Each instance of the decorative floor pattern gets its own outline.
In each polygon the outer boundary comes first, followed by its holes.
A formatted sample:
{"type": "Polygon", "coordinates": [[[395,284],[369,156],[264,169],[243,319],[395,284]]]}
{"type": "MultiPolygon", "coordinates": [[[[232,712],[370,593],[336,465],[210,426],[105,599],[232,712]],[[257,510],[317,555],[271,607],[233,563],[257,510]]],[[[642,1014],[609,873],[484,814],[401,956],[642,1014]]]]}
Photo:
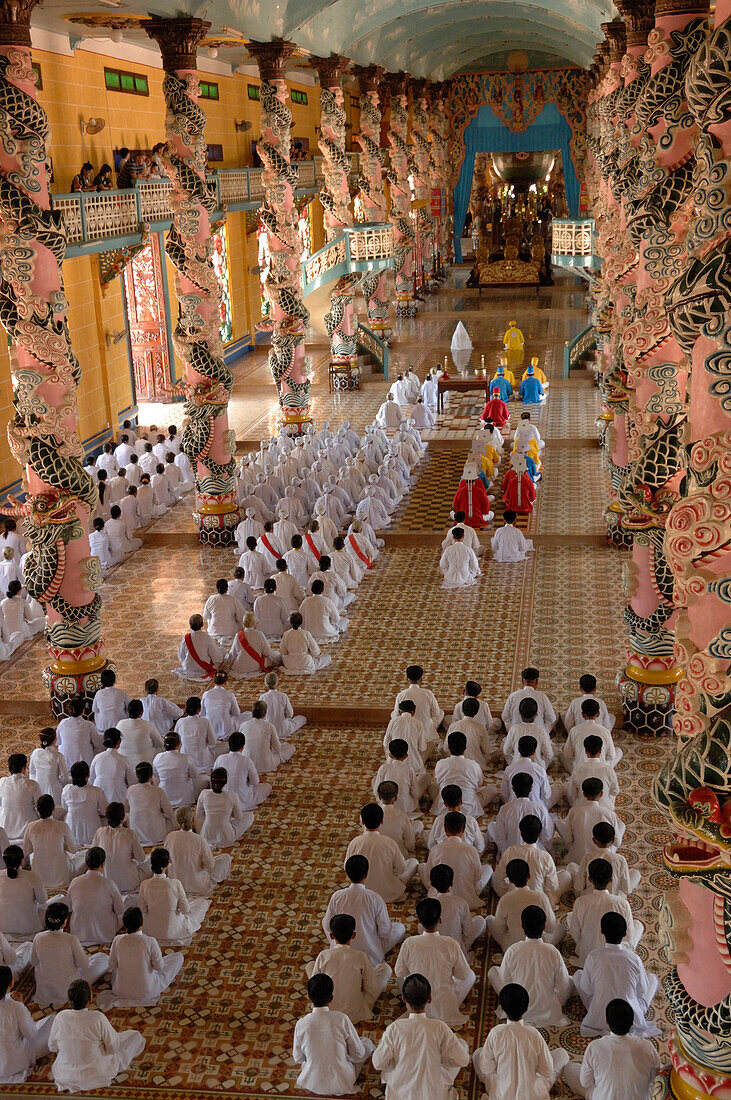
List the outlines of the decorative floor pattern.
{"type": "MultiPolygon", "coordinates": [[[[559,378],[564,341],[581,327],[583,294],[566,281],[540,294],[482,296],[450,287],[428,303],[420,318],[403,326],[394,349],[394,363],[413,363],[420,374],[443,357],[457,319],[466,314],[477,354],[496,343],[509,312],[529,337],[528,354],[538,354],[553,383],[539,419],[546,445],[544,478],[534,518],[537,551],[523,564],[499,565],[483,559],[483,578],[477,587],[454,592],[441,590],[436,538],[443,531],[475,423],[459,424],[460,402],[441,422],[410,498],[389,531],[388,544],[351,610],[349,630],[326,673],[283,681],[295,705],[342,707],[343,725],[313,721],[296,738],[297,754],[274,778],[274,792],[234,855],[233,876],[217,890],[203,930],[186,951],[186,963],[176,984],[153,1010],[115,1010],[109,1015],[116,1027],[140,1027],[148,1047],[129,1073],[99,1095],[134,1100],[188,1096],[250,1100],[294,1094],[297,1071],[289,1058],[294,1021],[306,1010],[304,964],[326,944],[319,924],[330,893],[343,884],[342,860],[382,753],[374,708],[390,707],[408,663],[419,659],[444,709],[450,712],[468,675],[482,681],[487,702],[497,713],[527,661],[540,665],[543,685],[559,708],[568,705],[581,672],[594,671],[610,708],[618,709],[614,678],[623,661],[621,556],[591,542],[600,534],[606,475],[594,445],[597,398],[589,377],[559,378]]],[[[190,506],[183,504],[151,527],[149,545],[113,572],[104,589],[104,629],[108,652],[118,664],[121,683],[134,695],[148,675],[159,676],[162,692],[181,702],[188,689],[169,673],[189,614],[201,608],[217,577],[230,574],[235,555],[192,546],[190,506]]],[[[666,823],[649,801],[649,783],[667,752],[666,745],[618,734],[623,749],[618,810],[627,823],[625,852],[644,877],[632,907],[648,928],[639,950],[649,969],[661,974],[666,968],[654,930],[662,892],[671,884],[659,861],[666,823]]],[[[2,667],[2,752],[31,749],[45,720],[39,677],[45,650],[37,643],[2,667]]],[[[276,415],[262,350],[238,376],[231,417],[240,438],[257,439],[272,433],[276,415]]],[[[321,376],[324,355],[317,352],[314,404],[316,418],[349,419],[361,431],[384,397],[385,382],[371,383],[355,395],[329,396],[321,376]]],[[[494,1001],[485,984],[494,953],[490,943],[478,943],[474,963],[479,979],[466,1004],[471,1020],[461,1033],[473,1049],[494,1021],[494,1001]]],[[[578,1058],[587,1042],[579,1036],[580,1007],[575,999],[568,1004],[569,1026],[546,1035],[578,1058]]],[[[376,1040],[401,1010],[392,988],[378,1003],[376,1019],[360,1031],[376,1040]]],[[[10,1095],[52,1094],[48,1061],[26,1085],[4,1088],[10,1095]]],[[[391,912],[414,931],[414,905],[422,892],[413,885],[391,912]]],[[[459,1100],[476,1100],[481,1089],[470,1070],[457,1078],[459,1100]]],[[[377,1077],[369,1070],[361,1084],[365,1096],[383,1096],[377,1077]]],[[[242,705],[255,699],[259,685],[246,682],[237,693],[242,705]]],[[[659,1025],[668,1031],[661,997],[654,1008],[659,1025]]],[[[29,997],[32,986],[27,978],[20,992],[29,997]]],[[[559,1085],[554,1096],[571,1095],[559,1085]]]]}

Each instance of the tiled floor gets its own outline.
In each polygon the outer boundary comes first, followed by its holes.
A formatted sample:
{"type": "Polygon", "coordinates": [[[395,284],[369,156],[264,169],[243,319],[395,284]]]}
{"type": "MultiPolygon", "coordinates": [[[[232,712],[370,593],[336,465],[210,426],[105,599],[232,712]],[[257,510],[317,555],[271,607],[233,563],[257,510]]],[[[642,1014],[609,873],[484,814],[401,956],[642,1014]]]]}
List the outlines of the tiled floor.
{"type": "MultiPolygon", "coordinates": [[[[467,676],[479,678],[493,711],[498,711],[528,660],[540,666],[544,686],[558,707],[567,705],[582,671],[594,670],[610,707],[619,708],[613,678],[623,659],[621,557],[602,546],[606,482],[595,440],[596,394],[588,374],[560,379],[564,342],[583,326],[583,291],[567,280],[542,293],[483,295],[449,286],[398,331],[391,362],[425,369],[443,360],[457,319],[465,320],[478,355],[492,363],[508,315],[515,317],[551,379],[550,397],[539,418],[546,445],[543,483],[530,529],[538,548],[525,564],[499,565],[486,560],[480,585],[457,592],[440,589],[438,538],[443,530],[474,424],[460,418],[470,407],[456,402],[435,432],[414,493],[394,523],[376,569],[364,581],[345,640],[332,650],[334,664],[323,673],[284,682],[295,705],[339,708],[337,720],[313,722],[296,738],[297,754],[274,778],[274,792],[234,855],[233,875],[217,892],[202,932],[186,951],[186,964],[174,987],[154,1010],[115,1010],[110,1017],[117,1027],[140,1027],[148,1040],[144,1054],[105,1096],[132,1098],[196,1096],[268,1097],[293,1094],[297,1071],[289,1059],[293,1022],[305,1009],[303,964],[325,945],[319,923],[330,893],[344,881],[340,867],[381,753],[377,708],[390,707],[408,662],[419,659],[444,709],[451,712],[467,676]]],[[[234,554],[197,548],[189,505],[183,504],[152,526],[145,548],[111,574],[104,591],[104,637],[125,689],[136,695],[149,675],[158,676],[162,692],[180,701],[188,690],[169,673],[189,614],[201,609],[218,576],[230,575],[234,554]]],[[[651,777],[666,753],[666,745],[619,735],[624,752],[618,810],[627,823],[626,852],[644,881],[631,903],[648,928],[639,952],[658,974],[665,969],[654,928],[662,892],[669,884],[658,857],[665,823],[648,798],[651,777]]],[[[38,643],[2,667],[2,751],[33,747],[45,706],[39,677],[45,653],[38,643]]],[[[276,419],[274,392],[262,350],[240,368],[229,416],[240,440],[260,440],[273,430],[276,419]]],[[[347,418],[361,431],[383,399],[384,382],[370,383],[355,395],[327,394],[325,348],[314,347],[313,413],[336,424],[347,418]]],[[[461,1032],[473,1048],[493,1022],[494,1003],[485,986],[493,945],[479,943],[474,961],[480,978],[468,1001],[470,1024],[461,1032]]],[[[551,1033],[550,1040],[580,1056],[579,1002],[569,1004],[570,1026],[551,1033]]],[[[400,1010],[392,989],[379,1003],[376,1019],[361,1030],[375,1040],[400,1010]]],[[[47,1061],[27,1085],[7,1092],[43,1094],[51,1091],[47,1061]]],[[[413,929],[417,888],[413,885],[392,914],[413,929]]],[[[476,1100],[480,1088],[467,1071],[458,1078],[459,1100],[476,1100]]],[[[256,697],[259,685],[246,683],[237,693],[243,705],[256,697]]],[[[383,1095],[372,1071],[362,1085],[368,1096],[383,1095]]],[[[32,1007],[32,984],[27,978],[20,991],[32,1007]]],[[[659,1001],[655,1013],[665,1030],[664,1005],[659,1001]]],[[[158,423],[171,420],[168,409],[156,413],[158,423]]]]}

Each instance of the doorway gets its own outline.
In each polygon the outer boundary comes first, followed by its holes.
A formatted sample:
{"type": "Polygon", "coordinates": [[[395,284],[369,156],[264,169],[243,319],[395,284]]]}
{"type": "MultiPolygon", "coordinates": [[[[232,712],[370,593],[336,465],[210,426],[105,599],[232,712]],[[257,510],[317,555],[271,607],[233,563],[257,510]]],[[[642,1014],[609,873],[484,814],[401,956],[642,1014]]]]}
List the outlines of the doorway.
{"type": "Polygon", "coordinates": [[[162,263],[159,235],[153,234],[145,248],[140,251],[124,270],[123,279],[133,378],[135,403],[169,401],[172,385],[165,302],[165,284],[162,263]]]}

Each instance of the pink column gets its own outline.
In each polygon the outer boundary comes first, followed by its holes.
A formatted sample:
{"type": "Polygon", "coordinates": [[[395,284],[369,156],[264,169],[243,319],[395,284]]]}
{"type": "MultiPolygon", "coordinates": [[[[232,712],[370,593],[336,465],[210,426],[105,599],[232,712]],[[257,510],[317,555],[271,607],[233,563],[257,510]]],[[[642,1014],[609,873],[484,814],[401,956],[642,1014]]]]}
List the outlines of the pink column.
{"type": "Polygon", "coordinates": [[[179,317],[173,334],[177,354],[185,362],[185,409],[188,419],[182,434],[182,446],[196,473],[196,520],[202,545],[231,545],[240,516],[236,505],[235,434],[228,426],[227,410],[234,379],[225,363],[219,329],[221,292],[211,259],[210,216],[217,203],[206,184],[205,112],[198,103],[197,46],[211,25],[194,17],[182,16],[178,18],[153,18],[142,25],[160,47],[164,71],[163,90],[166,104],[166,144],[161,158],[173,186],[170,198],[174,221],[166,239],[166,252],[174,266],[179,317]]]}
{"type": "MultiPolygon", "coordinates": [[[[434,187],[444,191],[447,207],[451,196],[448,161],[448,149],[446,107],[443,84],[434,84],[432,90],[429,118],[430,146],[430,174],[434,187]]],[[[448,231],[447,213],[436,218],[435,229],[435,250],[437,258],[436,276],[440,281],[447,277],[444,265],[449,261],[451,243],[451,236],[448,231]]]]}
{"type": "Polygon", "coordinates": [[[11,501],[2,511],[23,519],[22,530],[30,545],[24,568],[27,591],[43,605],[46,615],[46,641],[51,662],[43,674],[56,718],[62,717],[68,701],[81,694],[89,707],[106,662],[101,634],[100,559],[89,554],[88,523],[97,503],[96,483],[82,468],[83,447],[79,438],[77,392],[81,369],[73,351],[67,324],[68,303],[64,291],[62,264],[67,246],[63,217],[50,211],[47,171],[48,119],[37,98],[30,46],[30,17],[34,1],[23,4],[3,4],[0,19],[0,93],[3,105],[3,137],[0,147],[0,264],[3,306],[0,317],[11,341],[14,415],[7,428],[12,453],[23,468],[24,504],[11,501]]]}
{"type": "Polygon", "coordinates": [[[429,106],[430,100],[427,80],[413,80],[411,84],[412,90],[412,118],[413,172],[415,199],[417,204],[416,217],[416,229],[418,237],[421,269],[417,274],[419,283],[428,292],[434,263],[434,225],[430,211],[430,201],[431,183],[429,165],[429,106]]]}
{"type": "Polygon", "coordinates": [[[302,248],[298,230],[298,214],[294,194],[298,181],[298,170],[290,161],[292,116],[288,105],[289,91],[285,78],[286,64],[296,48],[294,43],[283,41],[251,42],[246,46],[258,64],[262,82],[260,89],[261,119],[261,140],[256,147],[265,167],[263,178],[265,197],[260,216],[265,229],[269,257],[264,280],[265,292],[270,303],[273,326],[269,364],[277,388],[283,421],[295,435],[311,422],[309,412],[310,395],[309,366],[305,356],[305,333],[310,314],[303,301],[301,269],[302,248]]]}
{"type": "MultiPolygon", "coordinates": [[[[383,170],[383,153],[380,145],[382,116],[379,97],[379,89],[382,83],[384,71],[380,66],[355,66],[360,86],[360,129],[355,138],[360,147],[360,196],[365,222],[385,223],[387,219],[387,209],[383,170]]],[[[373,331],[389,346],[391,342],[391,328],[389,322],[390,297],[387,287],[387,271],[369,273],[363,279],[361,287],[368,311],[368,327],[373,331]]]]}
{"type": "MultiPolygon", "coordinates": [[[[312,58],[312,65],[317,70],[321,86],[320,147],[324,160],[324,185],[320,193],[324,214],[324,225],[327,242],[340,236],[344,228],[352,226],[353,219],[350,207],[349,164],[345,147],[346,115],[343,106],[342,76],[350,63],[348,58],[337,54],[327,58],[312,58]]],[[[340,388],[356,388],[359,384],[359,370],[357,364],[356,320],[353,307],[355,286],[359,280],[356,275],[348,274],[338,279],[332,290],[330,311],[324,317],[331,344],[331,363],[338,368],[340,388]]]]}
{"type": "Polygon", "coordinates": [[[395,261],[394,276],[396,292],[396,316],[402,319],[415,317],[416,308],[414,293],[414,252],[416,236],[411,215],[411,188],[409,182],[410,166],[410,149],[407,143],[408,119],[407,76],[403,73],[387,75],[385,85],[389,98],[390,116],[388,140],[391,147],[389,179],[391,202],[390,219],[394,228],[394,251],[395,261]]]}

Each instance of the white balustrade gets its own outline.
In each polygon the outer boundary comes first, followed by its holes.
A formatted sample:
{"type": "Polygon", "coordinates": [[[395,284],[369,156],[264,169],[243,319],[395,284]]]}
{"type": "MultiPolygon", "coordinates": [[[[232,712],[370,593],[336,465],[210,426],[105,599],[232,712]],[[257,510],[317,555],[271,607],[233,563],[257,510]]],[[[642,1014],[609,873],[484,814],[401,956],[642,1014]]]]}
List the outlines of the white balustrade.
{"type": "Polygon", "coordinates": [[[84,204],[86,227],[86,238],[92,240],[134,234],[138,229],[138,215],[136,197],[132,191],[116,192],[86,193],[84,197],[84,204]]]}
{"type": "Polygon", "coordinates": [[[393,228],[389,225],[385,226],[363,228],[355,227],[348,230],[350,241],[350,253],[352,261],[364,261],[390,258],[393,252],[393,228]]]}
{"type": "Polygon", "coordinates": [[[554,219],[551,229],[552,234],[551,253],[555,255],[576,256],[591,256],[593,251],[593,221],[585,219],[576,221],[554,219]]]}
{"type": "Polygon", "coordinates": [[[53,208],[61,212],[65,223],[67,244],[73,244],[83,242],[83,229],[81,213],[81,195],[69,195],[67,196],[53,198],[53,208]]]}
{"type": "Polygon", "coordinates": [[[168,178],[152,181],[142,181],[137,184],[137,189],[139,193],[142,221],[148,223],[172,220],[172,214],[169,201],[169,194],[173,184],[168,178]]]}
{"type": "Polygon", "coordinates": [[[218,174],[220,201],[225,204],[243,203],[249,201],[249,191],[248,182],[250,170],[242,169],[240,170],[229,170],[223,171],[218,174]]]}

